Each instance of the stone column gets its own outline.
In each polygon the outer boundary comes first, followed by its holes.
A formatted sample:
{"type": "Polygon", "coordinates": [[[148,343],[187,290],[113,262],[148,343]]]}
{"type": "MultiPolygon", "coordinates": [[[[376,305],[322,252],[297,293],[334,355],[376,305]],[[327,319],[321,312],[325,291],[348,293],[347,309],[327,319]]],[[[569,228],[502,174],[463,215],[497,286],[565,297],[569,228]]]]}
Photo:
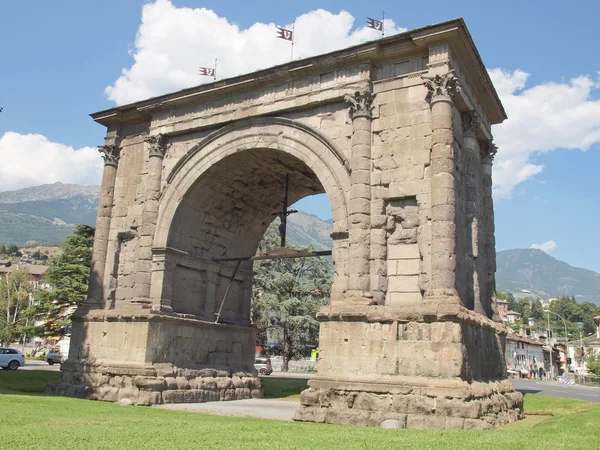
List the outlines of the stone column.
{"type": "Polygon", "coordinates": [[[473,294],[473,311],[486,315],[482,302],[479,269],[480,266],[479,257],[479,241],[480,227],[479,222],[480,212],[478,209],[480,176],[477,170],[480,166],[480,156],[476,134],[480,124],[480,119],[477,113],[473,109],[469,112],[462,114],[463,134],[463,145],[466,156],[468,160],[465,191],[467,204],[467,224],[470,228],[471,240],[471,246],[470,263],[473,265],[468,269],[472,272],[473,294]]]}
{"type": "Polygon", "coordinates": [[[131,303],[151,304],[150,296],[151,276],[152,249],[158,216],[159,196],[161,185],[163,161],[167,148],[166,137],[163,133],[148,137],[145,141],[148,145],[149,155],[145,187],[145,197],[141,228],[138,237],[138,246],[136,254],[134,286],[135,298],[131,303]]]}
{"type": "Polygon", "coordinates": [[[496,262],[495,243],[494,212],[492,192],[492,165],[493,159],[497,151],[497,147],[490,141],[481,145],[481,178],[482,190],[481,195],[483,203],[482,217],[484,221],[482,228],[483,249],[486,259],[484,263],[485,271],[485,285],[482,303],[486,315],[491,318],[497,316],[496,306],[495,285],[496,262]]]}
{"type": "Polygon", "coordinates": [[[432,216],[431,221],[432,237],[431,254],[432,260],[431,283],[427,297],[434,299],[436,303],[461,303],[455,288],[456,276],[456,239],[455,178],[454,137],[452,121],[453,98],[459,89],[458,81],[452,69],[443,75],[423,76],[424,83],[428,90],[428,98],[431,108],[432,141],[431,164],[431,194],[432,216]]]}
{"type": "Polygon", "coordinates": [[[370,213],[371,191],[371,132],[372,114],[374,94],[370,92],[355,92],[355,95],[347,95],[344,100],[351,104],[349,114],[352,120],[351,161],[351,185],[349,211],[349,252],[348,271],[349,279],[347,296],[358,301],[370,301],[370,238],[371,230],[370,213]]]}
{"type": "Polygon", "coordinates": [[[108,243],[112,213],[115,185],[118,163],[120,156],[120,148],[117,142],[97,147],[104,160],[104,168],[99,203],[98,207],[93,249],[90,273],[90,278],[87,303],[97,305],[102,305],[104,301],[104,277],[106,266],[108,243]]]}

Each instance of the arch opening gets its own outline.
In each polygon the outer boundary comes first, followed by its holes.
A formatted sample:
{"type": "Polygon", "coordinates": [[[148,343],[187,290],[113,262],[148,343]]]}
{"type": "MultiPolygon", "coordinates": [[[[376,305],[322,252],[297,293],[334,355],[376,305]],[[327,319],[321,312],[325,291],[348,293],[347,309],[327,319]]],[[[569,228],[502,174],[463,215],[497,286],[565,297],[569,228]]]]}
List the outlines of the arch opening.
{"type": "Polygon", "coordinates": [[[325,192],[322,183],[314,172],[306,163],[286,152],[272,149],[257,148],[233,153],[213,164],[198,177],[182,198],[172,219],[166,243],[172,254],[172,286],[170,290],[170,307],[173,313],[192,316],[200,320],[213,322],[225,296],[219,323],[250,327],[250,301],[252,289],[253,261],[241,261],[238,267],[236,262],[215,261],[223,258],[248,257],[255,254],[262,238],[270,224],[276,219],[274,213],[282,211],[286,176],[288,176],[288,204],[292,205],[300,199],[325,192]]]}

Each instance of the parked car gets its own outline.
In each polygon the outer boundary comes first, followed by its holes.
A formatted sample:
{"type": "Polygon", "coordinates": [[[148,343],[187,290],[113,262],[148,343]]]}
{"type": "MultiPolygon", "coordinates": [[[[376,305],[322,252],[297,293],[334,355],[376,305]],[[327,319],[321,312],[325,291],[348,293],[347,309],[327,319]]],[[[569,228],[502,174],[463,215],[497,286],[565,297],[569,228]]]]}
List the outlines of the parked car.
{"type": "Polygon", "coordinates": [[[0,365],[1,369],[16,370],[21,366],[25,366],[25,355],[20,351],[16,349],[10,348],[0,348],[0,365]]]}
{"type": "Polygon", "coordinates": [[[52,365],[56,363],[61,364],[62,364],[62,356],[59,350],[57,349],[53,349],[48,352],[48,353],[46,357],[46,362],[50,365],[52,365]]]}
{"type": "Polygon", "coordinates": [[[273,371],[271,361],[269,358],[259,357],[255,359],[255,363],[254,366],[258,373],[262,375],[270,375],[273,371]]]}

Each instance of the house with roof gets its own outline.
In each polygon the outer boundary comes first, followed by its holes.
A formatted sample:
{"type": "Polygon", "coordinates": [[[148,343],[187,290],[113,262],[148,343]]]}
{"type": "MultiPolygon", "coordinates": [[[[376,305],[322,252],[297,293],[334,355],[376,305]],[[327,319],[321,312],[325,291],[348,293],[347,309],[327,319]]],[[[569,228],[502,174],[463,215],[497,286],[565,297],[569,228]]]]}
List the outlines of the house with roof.
{"type": "Polygon", "coordinates": [[[566,342],[567,350],[567,361],[570,371],[581,374],[585,374],[588,370],[585,361],[586,355],[593,351],[596,355],[600,355],[600,316],[594,317],[594,322],[596,325],[596,332],[584,337],[580,332],[580,338],[566,342]]]}

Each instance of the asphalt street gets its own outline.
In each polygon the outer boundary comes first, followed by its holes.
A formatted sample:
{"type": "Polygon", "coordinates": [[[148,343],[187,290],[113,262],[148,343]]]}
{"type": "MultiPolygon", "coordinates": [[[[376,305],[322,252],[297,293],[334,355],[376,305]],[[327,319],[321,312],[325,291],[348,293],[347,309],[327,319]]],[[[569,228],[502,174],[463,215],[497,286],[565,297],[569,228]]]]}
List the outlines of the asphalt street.
{"type": "Polygon", "coordinates": [[[27,359],[25,365],[17,370],[33,370],[54,371],[60,371],[60,364],[55,364],[51,366],[45,361],[31,360],[27,359]]]}
{"type": "Polygon", "coordinates": [[[566,385],[559,382],[549,381],[539,381],[524,379],[512,379],[511,381],[517,390],[525,394],[532,394],[537,393],[550,396],[583,400],[596,402],[600,402],[600,387],[572,385],[566,385]]]}

